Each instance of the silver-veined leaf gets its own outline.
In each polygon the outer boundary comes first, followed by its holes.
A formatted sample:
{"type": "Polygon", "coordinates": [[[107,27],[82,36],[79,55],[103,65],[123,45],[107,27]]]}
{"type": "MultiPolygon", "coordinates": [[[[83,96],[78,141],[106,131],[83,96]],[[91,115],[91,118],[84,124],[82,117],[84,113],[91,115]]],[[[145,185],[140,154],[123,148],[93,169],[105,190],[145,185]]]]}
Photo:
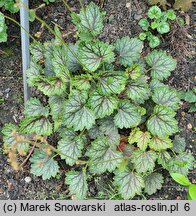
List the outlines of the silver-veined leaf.
{"type": "Polygon", "coordinates": [[[62,112],[63,118],[63,124],[67,126],[68,128],[73,127],[73,128],[75,131],[79,130],[83,130],[84,128],[89,129],[95,124],[95,116],[94,112],[87,107],[86,103],[87,97],[87,93],[85,92],[80,92],[81,94],[77,91],[72,95],[70,95],[69,99],[65,102],[64,107],[63,114],[62,112]]]}
{"type": "Polygon", "coordinates": [[[172,148],[173,145],[171,139],[167,137],[162,138],[155,136],[153,137],[152,138],[149,144],[149,147],[156,151],[167,150],[165,149],[172,148]]]}
{"type": "Polygon", "coordinates": [[[163,106],[169,107],[175,110],[178,108],[178,104],[180,99],[179,98],[176,91],[174,89],[170,88],[167,86],[161,87],[159,86],[154,92],[154,94],[152,96],[153,101],[158,104],[165,105],[163,106]]]}
{"type": "Polygon", "coordinates": [[[51,113],[50,111],[50,115],[51,115],[54,122],[54,131],[56,131],[62,124],[62,115],[64,103],[66,99],[65,95],[51,95],[49,98],[48,102],[50,107],[51,113]]]}
{"type": "Polygon", "coordinates": [[[171,173],[179,173],[183,175],[187,176],[189,172],[189,170],[193,169],[193,166],[195,162],[194,156],[191,153],[183,152],[174,157],[170,159],[169,163],[168,164],[168,168],[171,173]]]}
{"type": "Polygon", "coordinates": [[[153,135],[161,137],[166,137],[178,131],[178,123],[176,119],[174,117],[176,114],[172,109],[161,105],[156,105],[151,116],[148,120],[147,123],[147,127],[148,129],[153,135]]]}
{"type": "Polygon", "coordinates": [[[30,66],[26,71],[27,78],[27,82],[30,87],[33,87],[34,85],[34,83],[36,79],[40,74],[42,70],[41,65],[40,65],[34,61],[32,60],[31,59],[30,66]]]}
{"type": "Polygon", "coordinates": [[[176,67],[176,60],[174,59],[170,56],[165,53],[167,52],[161,51],[156,51],[156,50],[150,53],[146,56],[146,61],[151,68],[151,76],[155,79],[162,80],[167,77],[170,76],[170,72],[174,70],[176,67]]]}
{"type": "Polygon", "coordinates": [[[122,196],[125,199],[129,199],[133,198],[136,194],[141,194],[142,190],[144,187],[144,181],[141,175],[137,173],[129,171],[130,170],[126,169],[122,172],[121,170],[116,170],[114,174],[115,174],[114,179],[114,184],[118,187],[118,191],[122,196]]]}
{"type": "Polygon", "coordinates": [[[40,149],[36,149],[30,159],[31,165],[31,173],[37,176],[42,176],[43,181],[44,180],[49,179],[56,176],[59,170],[59,167],[57,161],[55,161],[52,157],[52,155],[49,155],[44,151],[40,149]]]}
{"type": "Polygon", "coordinates": [[[49,120],[45,117],[43,116],[33,117],[29,116],[31,117],[26,117],[21,121],[20,126],[20,131],[24,133],[33,133],[33,132],[39,135],[47,135],[47,136],[51,135],[52,131],[52,125],[49,120]]]}
{"type": "Polygon", "coordinates": [[[104,137],[100,137],[93,141],[87,151],[86,154],[90,159],[89,161],[90,161],[89,165],[91,172],[96,173],[102,173],[106,171],[112,172],[121,162],[122,160],[122,153],[116,150],[116,144],[111,144],[108,140],[108,138],[103,136],[104,137]]]}
{"type": "Polygon", "coordinates": [[[29,149],[29,143],[26,142],[26,137],[22,134],[18,132],[19,130],[19,129],[16,125],[9,123],[7,124],[5,124],[2,130],[4,146],[5,150],[14,149],[18,149],[16,150],[20,153],[18,154],[25,156],[29,149]]]}
{"type": "Polygon", "coordinates": [[[53,48],[53,52],[52,54],[53,58],[51,59],[53,68],[55,73],[57,77],[62,77],[66,80],[68,81],[70,79],[70,75],[67,65],[67,54],[65,49],[63,49],[65,48],[61,46],[57,46],[53,48]]]}
{"type": "Polygon", "coordinates": [[[36,85],[38,89],[46,95],[50,96],[53,95],[60,95],[64,93],[62,92],[65,92],[67,87],[66,83],[60,78],[51,76],[46,78],[45,77],[41,77],[37,78],[35,82],[35,87],[36,85]]]}
{"type": "Polygon", "coordinates": [[[131,39],[127,36],[117,40],[115,44],[115,47],[117,52],[119,56],[119,63],[123,65],[124,66],[131,66],[134,62],[138,60],[142,51],[143,46],[143,42],[140,40],[136,38],[131,38],[131,39]]]}
{"type": "Polygon", "coordinates": [[[186,142],[184,138],[179,136],[180,135],[176,135],[173,142],[173,148],[176,153],[180,153],[184,151],[186,146],[186,142]]]}
{"type": "Polygon", "coordinates": [[[137,126],[140,122],[141,120],[141,116],[137,110],[137,107],[132,104],[131,104],[129,100],[122,100],[120,102],[117,114],[114,117],[114,122],[116,126],[122,129],[123,128],[128,128],[137,126]]]}
{"type": "Polygon", "coordinates": [[[163,178],[162,174],[158,173],[151,173],[150,175],[146,176],[144,180],[145,184],[145,190],[144,190],[148,195],[152,195],[152,194],[156,193],[156,191],[161,189],[162,187],[162,185],[164,181],[163,182],[163,178]]]}
{"type": "Polygon", "coordinates": [[[100,136],[104,135],[102,131],[100,129],[98,125],[94,125],[88,130],[88,134],[91,139],[95,139],[100,136]]]}
{"type": "Polygon", "coordinates": [[[134,163],[136,171],[139,173],[146,173],[148,171],[152,172],[155,166],[155,162],[157,158],[157,156],[155,152],[151,151],[145,151],[137,150],[132,153],[132,162],[134,163]]]}
{"type": "Polygon", "coordinates": [[[85,141],[84,137],[80,136],[78,136],[76,132],[66,129],[68,130],[63,133],[63,138],[58,142],[58,146],[57,149],[63,154],[60,154],[60,155],[62,159],[66,159],[66,163],[71,166],[73,166],[76,162],[77,159],[82,155],[82,151],[85,143],[85,141]]]}
{"type": "Polygon", "coordinates": [[[163,168],[168,169],[168,165],[169,161],[171,158],[170,154],[166,151],[161,151],[158,155],[158,159],[157,160],[158,164],[162,165],[163,168]]]}
{"type": "Polygon", "coordinates": [[[25,116],[33,117],[36,116],[43,116],[48,117],[49,113],[49,109],[48,107],[44,107],[40,101],[36,98],[31,98],[26,102],[24,112],[25,116]]]}
{"type": "Polygon", "coordinates": [[[91,94],[88,103],[89,101],[89,105],[94,112],[97,118],[102,118],[109,115],[113,113],[113,111],[117,108],[118,104],[118,100],[117,97],[113,96],[106,96],[102,95],[97,92],[95,92],[91,94]]]}
{"type": "Polygon", "coordinates": [[[68,69],[70,72],[74,72],[78,71],[81,67],[81,66],[78,60],[79,56],[78,51],[78,43],[74,44],[70,44],[68,45],[69,49],[67,49],[67,65],[68,69]]]}
{"type": "Polygon", "coordinates": [[[150,83],[150,87],[153,92],[157,87],[158,90],[158,88],[166,86],[167,85],[165,85],[162,83],[157,79],[152,79],[150,83]]]}
{"type": "Polygon", "coordinates": [[[76,15],[77,14],[72,14],[72,18],[74,23],[79,31],[83,33],[83,32],[91,34],[93,36],[100,34],[103,28],[103,21],[104,13],[100,11],[100,8],[92,2],[85,8],[82,8],[80,12],[80,14],[76,15]]]}
{"type": "Polygon", "coordinates": [[[150,141],[151,136],[149,132],[145,131],[147,132],[140,131],[139,129],[135,129],[137,130],[134,130],[131,132],[129,137],[128,140],[130,144],[137,143],[137,145],[141,150],[145,151],[150,141]]]}
{"type": "Polygon", "coordinates": [[[79,44],[79,57],[82,63],[85,68],[86,69],[93,72],[94,71],[104,62],[108,63],[112,63],[114,60],[114,55],[113,50],[114,48],[110,45],[104,43],[100,41],[96,40],[95,42],[92,41],[87,43],[83,42],[79,44]]]}
{"type": "Polygon", "coordinates": [[[92,76],[88,74],[81,74],[83,75],[78,75],[73,77],[72,80],[72,84],[76,89],[81,90],[88,90],[91,86],[91,84],[92,76]]]}
{"type": "Polygon", "coordinates": [[[145,100],[147,100],[149,98],[150,94],[150,90],[147,83],[139,79],[137,80],[136,80],[129,82],[129,83],[126,87],[126,91],[125,91],[128,97],[129,98],[135,102],[139,104],[141,104],[145,102],[145,100]]]}
{"type": "Polygon", "coordinates": [[[85,171],[84,170],[82,171],[70,171],[66,173],[65,183],[69,185],[70,194],[72,195],[76,195],[77,199],[85,199],[87,195],[88,190],[87,179],[87,175],[85,171]]]}
{"type": "Polygon", "coordinates": [[[106,95],[115,94],[119,94],[125,89],[126,79],[127,81],[127,76],[121,71],[107,71],[105,72],[100,72],[98,79],[97,88],[98,86],[98,91],[102,94],[106,95]]]}
{"type": "Polygon", "coordinates": [[[102,134],[103,135],[107,137],[108,141],[111,145],[118,145],[120,142],[120,136],[118,132],[118,128],[116,127],[114,123],[113,116],[109,116],[98,120],[97,122],[99,125],[99,129],[102,134]]]}
{"type": "Polygon", "coordinates": [[[43,46],[42,44],[36,41],[36,42],[31,43],[30,47],[31,59],[36,62],[41,61],[39,60],[43,59],[43,52],[44,54],[43,46]]]}
{"type": "Polygon", "coordinates": [[[59,115],[61,115],[62,111],[63,111],[63,107],[64,103],[66,100],[66,99],[65,95],[53,95],[49,97],[49,101],[48,102],[51,110],[51,114],[54,119],[58,119],[59,115]]]}

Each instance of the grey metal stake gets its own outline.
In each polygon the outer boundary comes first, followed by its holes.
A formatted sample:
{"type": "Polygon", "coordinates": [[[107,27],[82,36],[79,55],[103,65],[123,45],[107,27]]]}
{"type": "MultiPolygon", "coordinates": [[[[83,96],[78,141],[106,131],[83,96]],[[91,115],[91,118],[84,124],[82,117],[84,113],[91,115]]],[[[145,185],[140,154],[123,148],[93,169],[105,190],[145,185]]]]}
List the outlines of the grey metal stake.
{"type": "MultiPolygon", "coordinates": [[[[30,96],[30,89],[27,84],[27,80],[26,71],[29,67],[30,63],[30,59],[29,42],[29,36],[21,27],[21,36],[22,54],[22,64],[23,80],[24,98],[24,100],[25,104],[27,100],[30,96]]],[[[29,14],[28,10],[24,7],[24,3],[27,7],[29,6],[28,1],[29,0],[21,0],[20,15],[20,23],[23,28],[28,32],[29,32],[29,14]]]]}

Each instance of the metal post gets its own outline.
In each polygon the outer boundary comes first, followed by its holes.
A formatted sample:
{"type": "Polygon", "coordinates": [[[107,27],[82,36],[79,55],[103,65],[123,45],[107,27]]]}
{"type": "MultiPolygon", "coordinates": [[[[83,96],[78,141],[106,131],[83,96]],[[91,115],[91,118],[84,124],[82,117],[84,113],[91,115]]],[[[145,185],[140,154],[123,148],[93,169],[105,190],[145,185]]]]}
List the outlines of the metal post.
{"type": "MultiPolygon", "coordinates": [[[[30,59],[29,42],[29,36],[21,27],[21,37],[22,55],[22,62],[23,80],[24,98],[24,100],[25,104],[27,100],[30,96],[30,89],[27,84],[26,70],[29,68],[30,63],[30,59]]],[[[20,15],[20,23],[23,28],[28,32],[29,32],[29,15],[28,11],[24,6],[25,4],[28,8],[28,0],[21,0],[20,15]]]]}

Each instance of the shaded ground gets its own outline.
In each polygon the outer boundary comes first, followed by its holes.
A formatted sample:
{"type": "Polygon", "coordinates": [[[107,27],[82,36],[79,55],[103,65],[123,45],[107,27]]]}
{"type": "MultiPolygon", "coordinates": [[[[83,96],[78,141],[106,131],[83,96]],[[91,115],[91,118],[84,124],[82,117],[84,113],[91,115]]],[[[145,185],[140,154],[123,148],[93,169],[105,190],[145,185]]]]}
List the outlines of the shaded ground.
{"type": "MultiPolygon", "coordinates": [[[[23,91],[21,73],[21,63],[19,30],[12,23],[8,22],[10,35],[8,44],[0,44],[0,131],[3,125],[7,122],[13,122],[18,123],[22,117],[23,105],[23,91]]],[[[0,199],[65,199],[69,198],[68,191],[64,182],[64,176],[66,169],[62,164],[62,170],[57,179],[52,179],[44,182],[41,178],[33,176],[29,173],[29,164],[27,163],[22,171],[16,172],[8,165],[6,155],[3,154],[2,147],[2,134],[0,133],[0,199]]],[[[138,20],[143,16],[147,9],[144,1],[106,0],[103,6],[107,13],[106,24],[103,32],[100,37],[105,40],[113,41],[120,37],[127,35],[131,37],[136,35],[141,31],[137,24],[138,20]]],[[[187,56],[182,58],[174,49],[169,42],[171,38],[165,41],[164,48],[179,60],[178,66],[169,79],[168,84],[179,90],[186,90],[190,89],[195,85],[193,53],[193,45],[194,41],[189,36],[193,37],[194,34],[192,26],[194,21],[193,16],[194,12],[193,8],[189,13],[191,20],[190,24],[187,28],[188,37],[183,39],[189,42],[187,48],[188,52],[187,56]]],[[[62,1],[57,3],[48,5],[38,11],[38,15],[49,23],[51,19],[60,26],[66,40],[72,40],[74,28],[70,21],[69,12],[63,7],[62,1]]],[[[188,150],[195,153],[196,135],[193,130],[187,124],[191,124],[193,129],[195,125],[194,119],[196,115],[188,113],[188,103],[182,103],[177,116],[181,130],[181,134],[186,140],[188,150]]],[[[168,173],[164,170],[165,182],[162,189],[155,194],[146,198],[151,199],[186,199],[186,189],[176,184],[168,177],[168,173]]],[[[109,183],[108,178],[103,177],[97,178],[90,183],[89,196],[102,198],[107,197],[107,193],[103,189],[109,183]],[[103,194],[97,194],[97,190],[102,190],[103,194]]],[[[31,28],[33,33],[39,32],[40,36],[40,40],[48,40],[52,36],[38,23],[32,23],[31,28]]],[[[73,10],[78,10],[79,6],[78,1],[74,0],[69,2],[73,10]]],[[[192,182],[196,181],[194,171],[189,176],[192,182]]],[[[35,1],[40,3],[43,1],[35,1]]],[[[113,195],[116,193],[113,190],[113,195]]]]}

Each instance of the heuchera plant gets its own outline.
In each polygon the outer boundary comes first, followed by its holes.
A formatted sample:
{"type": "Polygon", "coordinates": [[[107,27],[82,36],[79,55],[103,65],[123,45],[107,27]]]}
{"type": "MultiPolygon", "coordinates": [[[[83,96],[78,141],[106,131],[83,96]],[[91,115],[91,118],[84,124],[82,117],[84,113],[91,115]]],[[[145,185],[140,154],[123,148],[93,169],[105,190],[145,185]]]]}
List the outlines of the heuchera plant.
{"type": "Polygon", "coordinates": [[[161,172],[156,171],[156,167],[161,167],[173,173],[180,173],[186,176],[193,165],[193,156],[185,151],[185,146],[177,143],[182,143],[178,136],[174,146],[170,136],[179,131],[177,121],[175,117],[179,99],[176,91],[170,87],[162,83],[176,67],[176,60],[161,50],[155,50],[143,57],[142,53],[143,43],[137,38],[124,37],[111,44],[99,40],[99,35],[103,29],[103,21],[105,14],[94,3],[90,3],[86,8],[82,8],[79,14],[71,13],[72,19],[77,29],[79,38],[75,44],[66,44],[60,36],[60,32],[55,28],[56,38],[43,44],[36,42],[31,45],[31,66],[27,72],[29,85],[38,89],[48,98],[48,105],[44,104],[36,98],[30,98],[26,104],[23,118],[19,126],[11,124],[6,124],[3,129],[5,151],[7,152],[11,165],[16,169],[20,168],[17,155],[25,155],[30,151],[34,150],[30,158],[31,166],[31,173],[44,179],[50,179],[58,174],[60,167],[55,157],[59,155],[64,163],[70,166],[70,171],[66,172],[65,182],[69,186],[70,194],[74,194],[79,199],[85,199],[88,195],[88,180],[93,175],[102,175],[113,173],[113,182],[120,195],[125,199],[131,199],[137,194],[146,193],[150,195],[161,189],[164,178],[161,172]],[[56,133],[57,141],[50,139],[56,133]]]}

